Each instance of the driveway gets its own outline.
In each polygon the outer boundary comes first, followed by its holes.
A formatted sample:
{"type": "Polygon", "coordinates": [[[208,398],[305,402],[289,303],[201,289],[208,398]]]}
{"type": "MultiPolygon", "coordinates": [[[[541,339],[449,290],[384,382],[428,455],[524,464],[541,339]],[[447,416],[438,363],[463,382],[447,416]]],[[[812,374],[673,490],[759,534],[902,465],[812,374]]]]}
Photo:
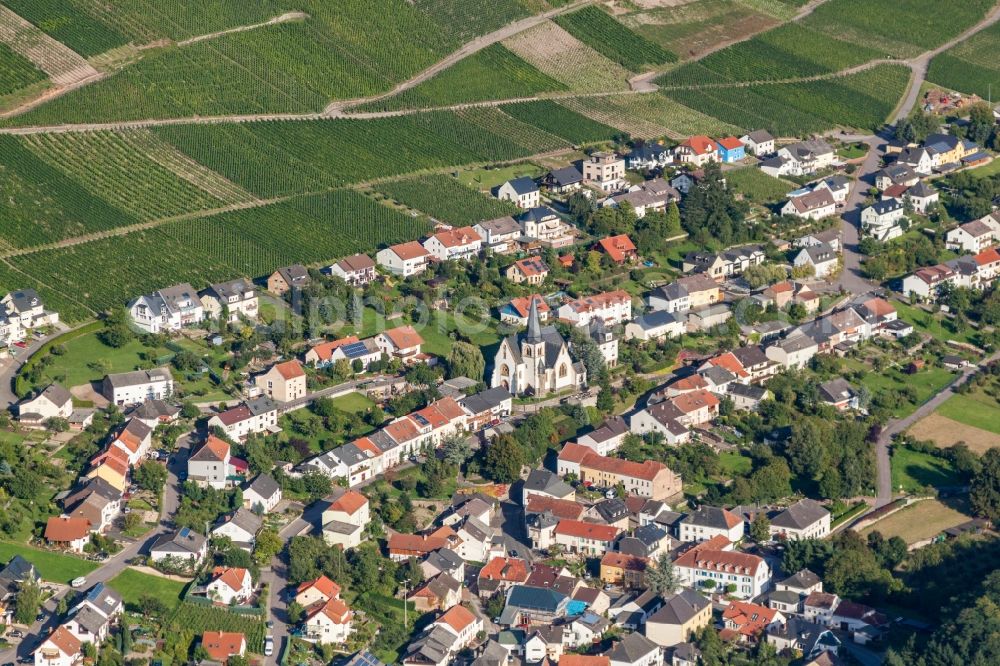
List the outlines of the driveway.
{"type": "Polygon", "coordinates": [[[26,360],[41,348],[48,341],[70,330],[66,325],[59,324],[55,332],[40,339],[34,339],[24,348],[13,347],[17,350],[13,358],[0,362],[0,408],[6,408],[18,402],[18,398],[13,389],[14,379],[26,360]]]}

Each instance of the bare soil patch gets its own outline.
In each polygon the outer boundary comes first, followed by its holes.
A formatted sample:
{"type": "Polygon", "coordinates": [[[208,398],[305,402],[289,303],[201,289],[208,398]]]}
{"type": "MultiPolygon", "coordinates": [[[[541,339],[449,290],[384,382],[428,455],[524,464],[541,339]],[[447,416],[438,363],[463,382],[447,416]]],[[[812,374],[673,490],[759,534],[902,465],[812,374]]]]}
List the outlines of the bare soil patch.
{"type": "Polygon", "coordinates": [[[918,502],[885,518],[862,530],[863,535],[876,530],[886,537],[899,536],[909,544],[931,538],[948,528],[967,522],[972,517],[958,510],[964,506],[956,503],[950,506],[937,499],[931,499],[918,502]]]}
{"type": "Polygon", "coordinates": [[[959,442],[963,442],[973,451],[980,454],[993,447],[1000,446],[1000,435],[978,428],[961,423],[936,413],[932,414],[917,422],[909,431],[916,439],[933,441],[937,446],[942,448],[954,445],[959,442]]]}

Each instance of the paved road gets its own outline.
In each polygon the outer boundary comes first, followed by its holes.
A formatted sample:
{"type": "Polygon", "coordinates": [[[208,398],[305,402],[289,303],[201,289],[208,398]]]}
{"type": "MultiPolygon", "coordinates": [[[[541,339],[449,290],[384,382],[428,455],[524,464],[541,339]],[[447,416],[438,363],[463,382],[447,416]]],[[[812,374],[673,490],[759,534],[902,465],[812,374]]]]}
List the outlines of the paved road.
{"type": "Polygon", "coordinates": [[[48,341],[72,329],[60,323],[55,332],[40,339],[33,339],[25,349],[15,348],[19,351],[14,358],[6,360],[0,372],[0,409],[4,409],[18,402],[18,398],[13,389],[14,379],[26,361],[48,341]]]}
{"type": "Polygon", "coordinates": [[[954,394],[957,387],[964,383],[980,368],[1000,358],[1000,350],[976,364],[965,368],[954,380],[907,417],[890,421],[880,434],[876,446],[876,451],[878,462],[878,486],[875,507],[880,507],[892,502],[891,469],[891,458],[889,449],[894,436],[904,432],[921,419],[931,414],[944,402],[954,394]]]}
{"type": "Polygon", "coordinates": [[[859,295],[873,291],[878,285],[864,277],[861,272],[861,264],[862,256],[859,250],[860,234],[860,214],[867,196],[867,189],[874,185],[874,175],[880,168],[880,162],[884,154],[881,148],[885,140],[875,136],[841,135],[835,135],[845,141],[864,142],[870,147],[864,162],[859,165],[854,175],[855,179],[851,191],[845,204],[842,216],[843,267],[838,284],[840,290],[859,295]]]}

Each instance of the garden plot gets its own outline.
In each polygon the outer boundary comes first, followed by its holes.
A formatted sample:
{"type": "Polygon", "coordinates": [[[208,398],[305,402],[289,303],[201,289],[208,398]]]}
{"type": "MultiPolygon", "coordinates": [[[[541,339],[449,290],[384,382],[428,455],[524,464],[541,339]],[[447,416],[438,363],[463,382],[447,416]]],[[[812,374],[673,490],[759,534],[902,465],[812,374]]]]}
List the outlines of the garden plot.
{"type": "Polygon", "coordinates": [[[12,49],[32,62],[50,78],[55,85],[62,86],[70,85],[98,74],[96,70],[81,56],[59,42],[51,38],[35,26],[7,8],[0,5],[0,41],[9,45],[12,49]]]}
{"type": "Polygon", "coordinates": [[[534,27],[504,41],[503,45],[546,74],[575,90],[583,92],[626,90],[631,73],[622,67],[581,42],[555,23],[547,22],[534,27]]]}

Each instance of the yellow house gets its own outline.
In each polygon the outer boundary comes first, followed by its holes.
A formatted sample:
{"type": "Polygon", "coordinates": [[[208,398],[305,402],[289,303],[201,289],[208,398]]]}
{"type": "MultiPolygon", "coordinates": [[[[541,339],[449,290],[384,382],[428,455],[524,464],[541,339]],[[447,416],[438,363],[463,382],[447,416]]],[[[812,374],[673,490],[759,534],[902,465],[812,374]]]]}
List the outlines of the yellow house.
{"type": "MultiPolygon", "coordinates": [[[[88,478],[100,478],[107,482],[117,490],[123,493],[128,485],[128,464],[117,457],[113,455],[108,455],[104,460],[97,464],[88,474],[88,478]]],[[[114,448],[108,451],[117,451],[120,449],[114,448]]]]}
{"type": "Polygon", "coordinates": [[[712,606],[709,600],[693,590],[685,589],[667,598],[663,606],[647,619],[645,630],[647,638],[661,646],[671,647],[690,640],[691,636],[707,626],[712,620],[712,606]]]}

